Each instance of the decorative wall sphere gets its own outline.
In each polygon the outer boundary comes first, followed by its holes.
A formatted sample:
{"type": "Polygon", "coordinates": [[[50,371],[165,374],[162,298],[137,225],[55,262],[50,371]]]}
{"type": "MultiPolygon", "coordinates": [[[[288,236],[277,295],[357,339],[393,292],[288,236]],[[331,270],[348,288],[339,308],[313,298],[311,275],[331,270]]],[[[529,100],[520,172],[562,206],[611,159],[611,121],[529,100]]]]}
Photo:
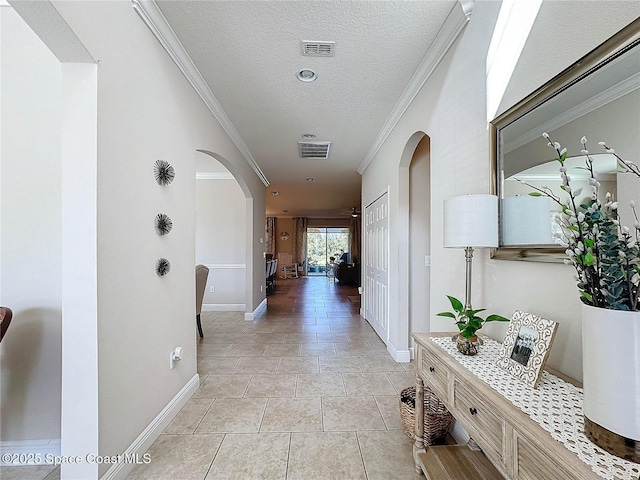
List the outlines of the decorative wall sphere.
{"type": "Polygon", "coordinates": [[[156,233],[160,236],[168,234],[172,229],[173,224],[171,219],[167,214],[159,213],[155,218],[154,224],[156,233]]]}
{"type": "Polygon", "coordinates": [[[170,272],[171,268],[171,265],[168,259],[164,258],[159,258],[156,262],[155,270],[156,270],[157,275],[161,277],[166,275],[170,272]]]}
{"type": "Polygon", "coordinates": [[[159,185],[164,186],[168,185],[172,183],[175,177],[175,170],[173,166],[168,162],[163,160],[157,160],[154,164],[154,175],[156,180],[159,185]]]}

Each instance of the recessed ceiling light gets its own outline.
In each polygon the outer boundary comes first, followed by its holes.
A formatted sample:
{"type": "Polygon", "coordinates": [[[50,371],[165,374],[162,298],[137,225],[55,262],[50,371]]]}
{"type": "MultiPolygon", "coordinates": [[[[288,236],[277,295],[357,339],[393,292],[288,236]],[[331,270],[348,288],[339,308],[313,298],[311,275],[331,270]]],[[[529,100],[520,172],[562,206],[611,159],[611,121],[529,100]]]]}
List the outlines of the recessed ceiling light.
{"type": "Polygon", "coordinates": [[[271,194],[275,196],[279,195],[279,191],[272,191],[271,194]]]}
{"type": "Polygon", "coordinates": [[[317,73],[310,69],[302,69],[297,73],[297,77],[300,81],[305,82],[312,82],[316,80],[317,78],[317,73]]]}
{"type": "Polygon", "coordinates": [[[306,181],[310,182],[314,181],[314,178],[308,177],[310,178],[306,178],[306,181]]]}
{"type": "Polygon", "coordinates": [[[304,133],[306,134],[302,134],[302,138],[303,138],[307,139],[316,138],[316,135],[311,133],[304,133]]]}
{"type": "Polygon", "coordinates": [[[284,213],[288,213],[288,210],[287,209],[283,209],[282,212],[284,213]]]}

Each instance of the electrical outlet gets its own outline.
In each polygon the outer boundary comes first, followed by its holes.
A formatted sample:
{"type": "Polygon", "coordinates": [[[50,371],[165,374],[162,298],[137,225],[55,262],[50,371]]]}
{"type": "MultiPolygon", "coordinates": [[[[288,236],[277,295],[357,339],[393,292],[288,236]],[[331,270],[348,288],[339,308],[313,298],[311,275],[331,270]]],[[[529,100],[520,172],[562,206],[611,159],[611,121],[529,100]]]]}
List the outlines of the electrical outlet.
{"type": "Polygon", "coordinates": [[[263,285],[260,285],[260,290],[262,293],[263,289],[263,285]]]}
{"type": "Polygon", "coordinates": [[[170,369],[174,369],[175,367],[175,362],[182,360],[183,354],[183,348],[181,347],[177,347],[171,352],[170,357],[170,369]]]}
{"type": "Polygon", "coordinates": [[[215,286],[211,286],[210,289],[210,293],[215,293],[215,286]]]}

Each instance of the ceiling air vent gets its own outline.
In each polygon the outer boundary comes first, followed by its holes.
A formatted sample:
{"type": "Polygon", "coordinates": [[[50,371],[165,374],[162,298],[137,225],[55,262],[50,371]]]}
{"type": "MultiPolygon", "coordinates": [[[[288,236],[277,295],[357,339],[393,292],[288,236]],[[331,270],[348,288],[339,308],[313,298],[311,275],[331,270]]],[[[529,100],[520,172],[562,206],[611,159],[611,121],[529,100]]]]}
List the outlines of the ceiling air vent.
{"type": "Polygon", "coordinates": [[[314,56],[327,57],[335,55],[335,42],[331,41],[326,42],[310,41],[302,41],[301,44],[302,55],[307,56],[314,56]]]}
{"type": "Polygon", "coordinates": [[[300,158],[313,158],[324,159],[328,158],[329,149],[331,142],[299,142],[299,152],[300,158]]]}

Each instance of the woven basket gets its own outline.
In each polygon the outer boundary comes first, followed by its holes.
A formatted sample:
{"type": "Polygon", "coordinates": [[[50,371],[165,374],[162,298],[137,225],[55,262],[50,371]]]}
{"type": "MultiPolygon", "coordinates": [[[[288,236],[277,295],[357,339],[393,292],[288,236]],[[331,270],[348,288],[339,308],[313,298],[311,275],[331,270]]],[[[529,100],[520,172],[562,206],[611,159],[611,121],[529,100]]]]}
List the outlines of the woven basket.
{"type": "MultiPolygon", "coordinates": [[[[428,387],[424,387],[424,433],[423,438],[425,446],[433,445],[437,441],[446,435],[454,418],[442,402],[438,398],[428,387]]],[[[406,388],[399,394],[399,406],[401,419],[406,435],[415,440],[415,386],[406,388]]]]}

